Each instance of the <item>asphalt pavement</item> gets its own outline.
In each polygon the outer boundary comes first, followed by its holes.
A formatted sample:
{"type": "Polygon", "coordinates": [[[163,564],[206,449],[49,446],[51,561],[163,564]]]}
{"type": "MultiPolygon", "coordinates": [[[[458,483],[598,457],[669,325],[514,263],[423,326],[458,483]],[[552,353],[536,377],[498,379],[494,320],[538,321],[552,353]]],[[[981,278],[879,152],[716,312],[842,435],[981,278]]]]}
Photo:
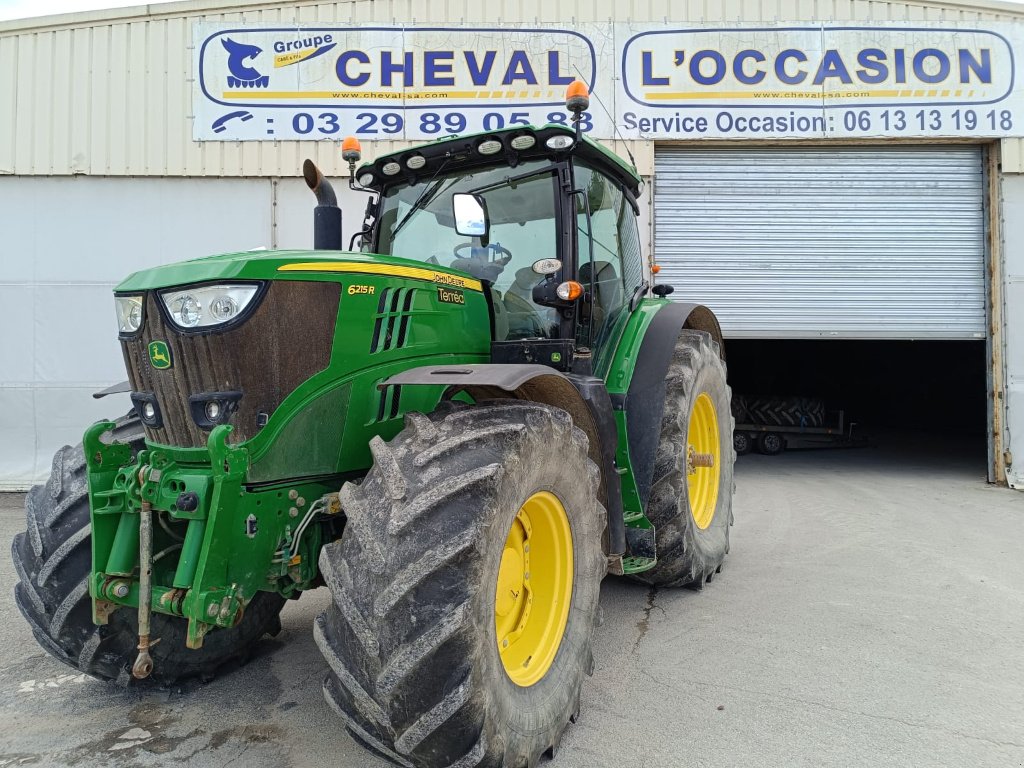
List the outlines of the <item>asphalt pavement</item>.
{"type": "MultiPolygon", "coordinates": [[[[745,456],[738,463],[732,550],[722,574],[702,592],[650,589],[623,579],[606,579],[601,599],[605,623],[597,630],[595,675],[584,688],[582,717],[568,732],[552,768],[736,766],[1024,766],[1024,495],[984,483],[984,455],[963,458],[956,449],[931,441],[895,449],[791,452],[778,457],[745,456]]],[[[383,768],[386,764],[368,755],[348,737],[320,693],[326,666],[314,644],[310,627],[329,597],[320,589],[285,608],[282,634],[264,641],[250,664],[207,685],[137,692],[94,681],[53,660],[36,644],[13,602],[14,568],[5,556],[0,566],[0,717],[0,766],[146,766],[266,768],[383,768]]],[[[24,526],[21,494],[0,495],[0,538],[7,541],[24,526]]]]}

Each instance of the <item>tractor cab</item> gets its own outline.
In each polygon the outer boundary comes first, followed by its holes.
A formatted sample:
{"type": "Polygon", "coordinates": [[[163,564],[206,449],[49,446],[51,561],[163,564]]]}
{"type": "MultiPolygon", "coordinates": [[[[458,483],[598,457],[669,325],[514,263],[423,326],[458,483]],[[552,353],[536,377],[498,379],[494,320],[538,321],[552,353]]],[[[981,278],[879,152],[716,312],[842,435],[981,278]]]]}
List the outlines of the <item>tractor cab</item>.
{"type": "Polygon", "coordinates": [[[600,374],[609,362],[607,353],[623,329],[628,305],[646,293],[641,260],[637,199],[643,184],[632,167],[563,123],[541,126],[519,126],[478,135],[450,138],[381,157],[354,170],[352,186],[376,193],[359,236],[362,251],[454,269],[478,279],[486,286],[492,311],[493,357],[496,362],[542,362],[562,370],[600,374]]]}

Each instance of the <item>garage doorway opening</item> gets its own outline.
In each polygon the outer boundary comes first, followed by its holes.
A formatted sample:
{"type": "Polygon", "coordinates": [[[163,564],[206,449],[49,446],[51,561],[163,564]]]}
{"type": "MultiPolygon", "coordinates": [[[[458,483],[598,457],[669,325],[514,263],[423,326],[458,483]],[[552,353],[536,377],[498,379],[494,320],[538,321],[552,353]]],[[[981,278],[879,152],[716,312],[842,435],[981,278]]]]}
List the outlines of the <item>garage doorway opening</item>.
{"type": "MultiPolygon", "coordinates": [[[[839,410],[843,412],[843,431],[852,441],[837,440],[784,429],[780,431],[789,449],[843,447],[853,446],[890,455],[915,454],[940,455],[983,473],[987,464],[988,424],[987,354],[985,341],[793,340],[727,340],[729,379],[741,411],[746,403],[751,409],[736,414],[738,422],[787,422],[795,416],[806,427],[818,421],[817,409],[825,411],[821,423],[837,427],[839,410]],[[780,418],[772,409],[790,410],[780,418]]],[[[769,452],[775,444],[761,445],[756,434],[751,434],[751,450],[769,452]]]]}

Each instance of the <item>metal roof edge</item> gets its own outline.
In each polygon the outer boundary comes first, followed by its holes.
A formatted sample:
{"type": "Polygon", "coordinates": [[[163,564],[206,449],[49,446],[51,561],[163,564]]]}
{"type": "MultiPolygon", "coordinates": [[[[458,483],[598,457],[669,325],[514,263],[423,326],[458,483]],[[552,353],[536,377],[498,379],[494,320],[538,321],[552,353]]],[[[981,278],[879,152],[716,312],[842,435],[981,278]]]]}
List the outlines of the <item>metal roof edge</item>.
{"type": "MultiPolygon", "coordinates": [[[[304,0],[288,3],[276,3],[265,0],[180,0],[176,2],[153,4],[143,4],[128,7],[78,12],[0,21],[0,34],[43,30],[52,28],[168,17],[235,11],[248,8],[281,8],[284,4],[298,8],[319,4],[319,0],[304,0]]],[[[996,13],[1019,17],[1024,22],[1024,5],[1008,0],[941,0],[937,3],[924,0],[900,0],[908,5],[940,9],[996,13]]],[[[341,4],[355,4],[361,0],[341,0],[341,4]]],[[[466,23],[470,19],[460,19],[466,23]]]]}
{"type": "MultiPolygon", "coordinates": [[[[0,34],[12,32],[29,32],[59,27],[125,22],[158,18],[234,11],[240,8],[259,7],[275,8],[284,5],[266,0],[180,0],[176,2],[137,5],[118,8],[102,9],[7,20],[0,20],[0,34]]],[[[297,6],[316,4],[310,1],[293,4],[297,6]]]]}
{"type": "Polygon", "coordinates": [[[988,11],[1018,16],[1024,20],[1024,5],[1008,0],[945,0],[935,3],[924,2],[923,0],[902,0],[906,2],[925,7],[948,7],[953,10],[974,11],[988,11]]]}

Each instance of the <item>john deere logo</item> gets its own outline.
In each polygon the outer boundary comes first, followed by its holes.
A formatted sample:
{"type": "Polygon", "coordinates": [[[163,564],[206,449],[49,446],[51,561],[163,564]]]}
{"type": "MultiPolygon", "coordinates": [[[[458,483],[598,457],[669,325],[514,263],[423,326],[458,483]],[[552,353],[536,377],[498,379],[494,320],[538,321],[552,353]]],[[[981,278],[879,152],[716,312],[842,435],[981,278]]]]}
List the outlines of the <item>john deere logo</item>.
{"type": "Polygon", "coordinates": [[[154,369],[169,369],[172,365],[172,360],[170,351],[167,345],[164,341],[153,341],[148,346],[149,358],[154,369]]]}

